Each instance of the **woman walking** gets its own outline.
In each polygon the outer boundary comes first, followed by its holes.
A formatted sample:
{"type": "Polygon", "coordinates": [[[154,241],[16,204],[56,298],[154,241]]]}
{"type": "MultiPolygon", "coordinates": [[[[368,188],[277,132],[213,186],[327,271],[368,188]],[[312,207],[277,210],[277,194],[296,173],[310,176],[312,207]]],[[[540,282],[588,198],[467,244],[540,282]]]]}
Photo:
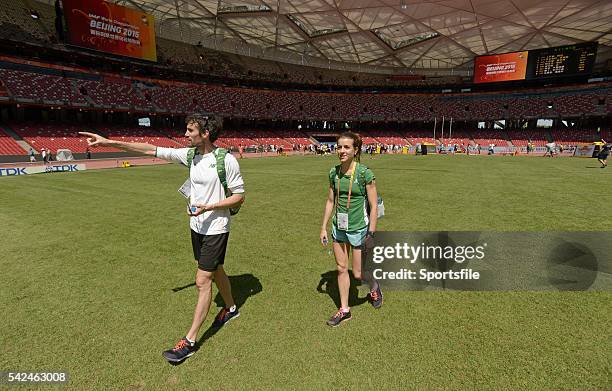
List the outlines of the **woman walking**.
{"type": "Polygon", "coordinates": [[[337,153],[341,164],[332,168],[329,173],[329,187],[320,236],[321,243],[326,246],[328,242],[327,225],[333,213],[332,230],[333,247],[338,274],[338,283],[341,307],[326,323],[334,327],[352,318],[348,302],[350,280],[348,268],[349,254],[352,254],[352,269],[355,279],[359,280],[364,279],[368,284],[370,289],[369,300],[374,308],[381,308],[383,301],[383,296],[377,281],[368,273],[362,273],[362,252],[367,248],[366,243],[372,244],[377,222],[377,192],[373,172],[359,162],[362,144],[360,136],[352,132],[344,132],[337,137],[337,153]]]}

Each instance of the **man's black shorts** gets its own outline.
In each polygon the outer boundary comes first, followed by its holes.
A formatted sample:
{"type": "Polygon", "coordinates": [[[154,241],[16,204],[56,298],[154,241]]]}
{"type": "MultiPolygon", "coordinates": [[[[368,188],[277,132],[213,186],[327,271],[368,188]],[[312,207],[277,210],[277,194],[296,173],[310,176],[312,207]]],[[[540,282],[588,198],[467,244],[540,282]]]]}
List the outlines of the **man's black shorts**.
{"type": "Polygon", "coordinates": [[[192,248],[193,248],[194,258],[198,263],[198,268],[205,271],[213,272],[217,270],[218,266],[224,264],[229,232],[215,235],[204,235],[191,230],[192,248]]]}

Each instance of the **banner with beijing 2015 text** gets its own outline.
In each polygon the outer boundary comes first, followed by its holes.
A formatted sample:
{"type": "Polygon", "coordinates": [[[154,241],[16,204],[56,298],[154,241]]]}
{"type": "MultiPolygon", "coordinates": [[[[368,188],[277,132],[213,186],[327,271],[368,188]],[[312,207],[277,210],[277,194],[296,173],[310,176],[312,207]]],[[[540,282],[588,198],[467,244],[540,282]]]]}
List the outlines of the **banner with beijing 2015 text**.
{"type": "Polygon", "coordinates": [[[476,57],[474,61],[474,83],[495,82],[515,80],[521,80],[525,79],[528,55],[526,50],[521,52],[517,52],[484,56],[476,57]]]}
{"type": "Polygon", "coordinates": [[[157,61],[154,25],[153,16],[139,11],[100,0],[63,0],[64,14],[69,34],[69,42],[73,45],[114,54],[153,61],[157,61]]]}

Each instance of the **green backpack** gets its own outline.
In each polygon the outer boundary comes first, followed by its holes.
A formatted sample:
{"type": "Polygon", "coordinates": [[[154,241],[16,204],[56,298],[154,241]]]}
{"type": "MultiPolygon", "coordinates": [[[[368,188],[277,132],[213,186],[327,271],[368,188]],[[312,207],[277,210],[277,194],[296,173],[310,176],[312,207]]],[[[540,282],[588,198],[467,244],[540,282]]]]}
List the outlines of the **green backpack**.
{"type": "MultiPolygon", "coordinates": [[[[226,198],[231,196],[232,194],[227,185],[226,171],[225,168],[225,158],[228,152],[226,149],[221,148],[217,148],[213,153],[216,158],[216,163],[217,173],[221,183],[224,189],[226,198]]],[[[190,148],[187,155],[187,166],[190,170],[192,162],[195,156],[199,154],[198,148],[190,148]]],[[[242,205],[241,203],[240,205],[230,208],[229,207],[230,215],[236,215],[239,211],[242,205]]]]}

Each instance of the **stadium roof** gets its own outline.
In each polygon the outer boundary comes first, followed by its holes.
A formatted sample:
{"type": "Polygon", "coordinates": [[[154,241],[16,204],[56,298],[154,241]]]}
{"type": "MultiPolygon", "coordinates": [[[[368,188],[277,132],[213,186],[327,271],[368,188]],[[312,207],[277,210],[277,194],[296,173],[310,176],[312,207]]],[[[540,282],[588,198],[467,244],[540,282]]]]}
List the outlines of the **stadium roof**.
{"type": "Polygon", "coordinates": [[[474,57],[480,55],[558,46],[590,41],[599,41],[598,64],[612,57],[612,1],[602,0],[371,0],[112,0],[116,3],[140,9],[155,15],[157,34],[162,37],[210,46],[210,42],[220,49],[239,48],[246,54],[263,55],[281,60],[291,58],[318,59],[326,63],[336,62],[394,68],[402,73],[432,71],[441,74],[465,74],[471,71],[474,57]]]}

